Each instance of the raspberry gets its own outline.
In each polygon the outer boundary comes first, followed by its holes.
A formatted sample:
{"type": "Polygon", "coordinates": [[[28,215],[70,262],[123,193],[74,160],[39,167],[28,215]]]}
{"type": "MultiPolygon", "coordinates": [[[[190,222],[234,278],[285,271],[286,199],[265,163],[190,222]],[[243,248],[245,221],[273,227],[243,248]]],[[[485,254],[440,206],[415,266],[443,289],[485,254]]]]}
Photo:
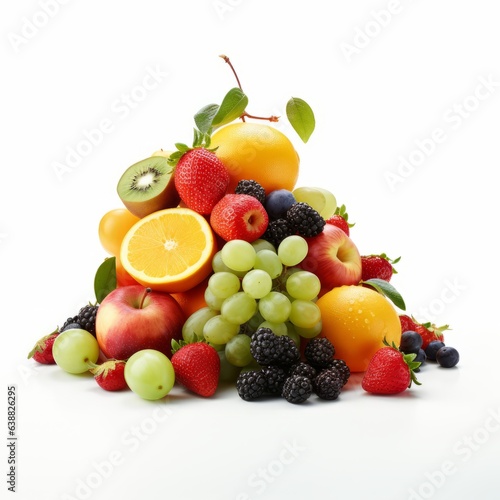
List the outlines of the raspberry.
{"type": "Polygon", "coordinates": [[[326,368],[332,361],[335,351],[334,347],[327,338],[314,338],[309,341],[304,351],[304,355],[309,364],[316,368],[326,368]]]}
{"type": "Polygon", "coordinates": [[[320,399],[329,400],[333,400],[337,399],[343,386],[343,378],[339,371],[335,368],[330,368],[321,371],[314,381],[314,391],[320,399]]]}
{"type": "Polygon", "coordinates": [[[308,399],[312,393],[313,388],[311,380],[307,377],[298,375],[294,375],[287,378],[283,387],[282,395],[288,402],[296,404],[302,403],[308,399]]]}
{"type": "Polygon", "coordinates": [[[294,232],[291,227],[287,220],[281,218],[269,222],[266,230],[262,238],[273,244],[277,248],[283,239],[294,234],[294,232]]]}
{"type": "Polygon", "coordinates": [[[322,232],[325,225],[325,221],[318,212],[305,202],[299,202],[292,205],[287,212],[287,220],[294,231],[300,235],[306,237],[311,237],[316,236],[322,232]]]}
{"type": "Polygon", "coordinates": [[[252,401],[257,399],[264,394],[267,385],[265,375],[260,371],[254,370],[240,373],[236,381],[236,385],[239,396],[246,401],[252,401]]]}
{"type": "Polygon", "coordinates": [[[246,194],[254,197],[264,205],[266,196],[265,190],[259,183],[254,180],[240,180],[237,185],[235,189],[235,194],[246,194]]]}

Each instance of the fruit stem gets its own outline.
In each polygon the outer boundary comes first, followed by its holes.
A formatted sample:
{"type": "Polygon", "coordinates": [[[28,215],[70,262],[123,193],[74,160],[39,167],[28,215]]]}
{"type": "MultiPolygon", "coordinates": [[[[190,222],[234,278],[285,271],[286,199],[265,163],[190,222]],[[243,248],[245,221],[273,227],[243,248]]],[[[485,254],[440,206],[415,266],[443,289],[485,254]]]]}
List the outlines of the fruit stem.
{"type": "Polygon", "coordinates": [[[242,120],[245,116],[246,117],[254,119],[265,120],[272,122],[278,122],[280,117],[273,115],[269,117],[263,117],[259,116],[251,115],[246,112],[244,112],[240,117],[242,120]]]}
{"type": "Polygon", "coordinates": [[[228,56],[224,55],[220,55],[220,56],[230,67],[235,77],[239,88],[243,91],[240,81],[236,72],[228,56]]]}
{"type": "Polygon", "coordinates": [[[147,295],[152,291],[150,287],[146,288],[142,297],[141,301],[139,305],[139,309],[142,309],[143,307],[144,302],[147,295]]]}

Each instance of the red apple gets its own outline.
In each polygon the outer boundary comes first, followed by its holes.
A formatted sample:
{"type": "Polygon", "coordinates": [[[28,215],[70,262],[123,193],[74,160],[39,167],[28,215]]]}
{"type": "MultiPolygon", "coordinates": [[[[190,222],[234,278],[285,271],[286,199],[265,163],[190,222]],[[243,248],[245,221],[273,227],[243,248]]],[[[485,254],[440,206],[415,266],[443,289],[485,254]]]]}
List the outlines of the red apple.
{"type": "Polygon", "coordinates": [[[306,257],[298,266],[317,275],[321,282],[323,288],[330,290],[335,287],[346,285],[355,285],[359,283],[362,274],[360,254],[354,242],[339,228],[330,224],[326,224],[322,233],[314,237],[306,238],[308,245],[308,253],[306,257]]]}
{"type": "Polygon", "coordinates": [[[130,285],[120,287],[114,290],[104,298],[99,307],[96,318],[96,335],[100,348],[107,357],[125,360],[138,351],[144,349],[155,349],[171,357],[171,339],[182,339],[182,329],[185,319],[185,315],[176,300],[167,293],[148,290],[141,285],[130,285]]]}

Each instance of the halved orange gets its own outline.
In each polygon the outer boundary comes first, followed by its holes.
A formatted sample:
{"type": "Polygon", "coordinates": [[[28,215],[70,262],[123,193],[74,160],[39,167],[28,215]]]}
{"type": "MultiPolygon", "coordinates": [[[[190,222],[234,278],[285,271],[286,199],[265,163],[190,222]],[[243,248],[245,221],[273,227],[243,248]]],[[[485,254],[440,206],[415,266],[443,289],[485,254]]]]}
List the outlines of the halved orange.
{"type": "Polygon", "coordinates": [[[122,242],[120,257],[121,262],[125,270],[139,283],[154,290],[173,293],[186,291],[203,281],[212,271],[212,259],[216,249],[214,234],[208,222],[204,217],[190,209],[177,207],[157,211],[139,220],[127,233],[122,242]]]}

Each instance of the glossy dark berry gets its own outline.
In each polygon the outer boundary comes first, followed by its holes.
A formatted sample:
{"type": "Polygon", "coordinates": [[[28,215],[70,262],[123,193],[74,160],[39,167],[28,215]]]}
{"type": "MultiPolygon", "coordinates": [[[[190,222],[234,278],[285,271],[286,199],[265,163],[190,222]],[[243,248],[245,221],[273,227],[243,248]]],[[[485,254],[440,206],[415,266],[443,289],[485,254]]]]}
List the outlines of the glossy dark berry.
{"type": "Polygon", "coordinates": [[[236,386],[239,396],[246,401],[254,401],[263,395],[266,389],[267,388],[265,375],[260,371],[253,370],[240,373],[236,382],[236,386]]]}
{"type": "Polygon", "coordinates": [[[338,370],[342,377],[343,385],[345,385],[348,381],[350,377],[350,370],[348,366],[344,360],[340,359],[333,359],[327,366],[326,368],[335,368],[338,370]]]}
{"type": "Polygon", "coordinates": [[[314,387],[314,391],[320,399],[329,400],[333,400],[337,399],[341,392],[343,385],[343,378],[339,371],[335,368],[323,369],[316,378],[313,385],[314,387]]]}
{"type": "Polygon", "coordinates": [[[416,362],[420,362],[421,364],[420,366],[414,369],[415,372],[419,372],[421,367],[426,361],[427,357],[425,351],[422,349],[420,349],[414,360],[416,362]]]}
{"type": "Polygon", "coordinates": [[[417,332],[413,331],[406,331],[401,335],[401,339],[399,348],[403,353],[408,354],[418,354],[422,346],[423,340],[421,336],[417,332]]]}
{"type": "Polygon", "coordinates": [[[262,373],[266,380],[266,393],[274,395],[281,395],[284,384],[288,376],[287,370],[280,366],[271,365],[262,367],[262,373]]]}
{"type": "Polygon", "coordinates": [[[326,368],[332,361],[335,351],[334,347],[330,341],[326,338],[319,338],[315,337],[309,341],[304,351],[304,355],[309,364],[316,368],[326,368]]]}
{"type": "Polygon", "coordinates": [[[285,383],[283,388],[282,395],[288,402],[296,404],[302,403],[308,399],[311,396],[313,388],[311,380],[307,377],[298,375],[293,375],[295,376],[288,377],[285,383]]]}
{"type": "Polygon", "coordinates": [[[300,358],[300,353],[293,340],[287,336],[278,336],[273,333],[271,329],[267,328],[260,328],[252,335],[250,346],[250,352],[259,365],[280,365],[289,366],[296,363],[300,358]]]}
{"type": "Polygon", "coordinates": [[[68,318],[68,321],[66,321],[59,331],[59,333],[61,333],[67,330],[72,329],[82,329],[82,327],[81,325],[77,323],[71,322],[68,323],[69,320],[73,321],[73,318],[68,318]]]}
{"type": "Polygon", "coordinates": [[[428,360],[432,361],[436,361],[436,354],[437,352],[440,348],[445,346],[445,345],[442,341],[434,340],[436,341],[431,341],[426,348],[425,351],[427,359],[428,360]]]}
{"type": "Polygon", "coordinates": [[[294,196],[291,191],[284,189],[279,189],[270,192],[266,197],[264,205],[270,219],[273,220],[286,217],[287,212],[290,207],[296,203],[296,200],[294,196]]]}
{"type": "Polygon", "coordinates": [[[286,218],[295,232],[300,235],[306,237],[311,237],[316,236],[322,232],[325,225],[325,221],[318,212],[305,202],[298,202],[293,205],[287,212],[286,218]]]}
{"type": "Polygon", "coordinates": [[[89,305],[82,307],[77,315],[73,317],[68,318],[59,331],[64,331],[70,328],[77,328],[74,326],[69,325],[75,324],[79,324],[78,328],[84,329],[90,333],[95,336],[96,335],[95,328],[96,316],[98,309],[99,305],[93,305],[89,304],[89,305]]]}
{"type": "Polygon", "coordinates": [[[279,245],[285,238],[294,234],[294,232],[290,225],[286,219],[282,218],[270,221],[266,230],[262,238],[271,243],[272,243],[277,249],[279,245]]]}
{"type": "Polygon", "coordinates": [[[317,374],[317,372],[315,368],[308,364],[303,362],[301,362],[292,366],[289,373],[290,376],[295,375],[307,376],[310,380],[314,380],[317,374]]]}
{"type": "Polygon", "coordinates": [[[441,366],[445,368],[450,368],[456,366],[459,361],[459,353],[454,347],[444,346],[439,349],[436,354],[436,360],[439,364],[441,366]]]}
{"type": "Polygon", "coordinates": [[[237,185],[235,189],[235,194],[246,194],[254,197],[264,205],[266,197],[265,191],[263,187],[259,183],[254,180],[240,180],[237,185]]]}

